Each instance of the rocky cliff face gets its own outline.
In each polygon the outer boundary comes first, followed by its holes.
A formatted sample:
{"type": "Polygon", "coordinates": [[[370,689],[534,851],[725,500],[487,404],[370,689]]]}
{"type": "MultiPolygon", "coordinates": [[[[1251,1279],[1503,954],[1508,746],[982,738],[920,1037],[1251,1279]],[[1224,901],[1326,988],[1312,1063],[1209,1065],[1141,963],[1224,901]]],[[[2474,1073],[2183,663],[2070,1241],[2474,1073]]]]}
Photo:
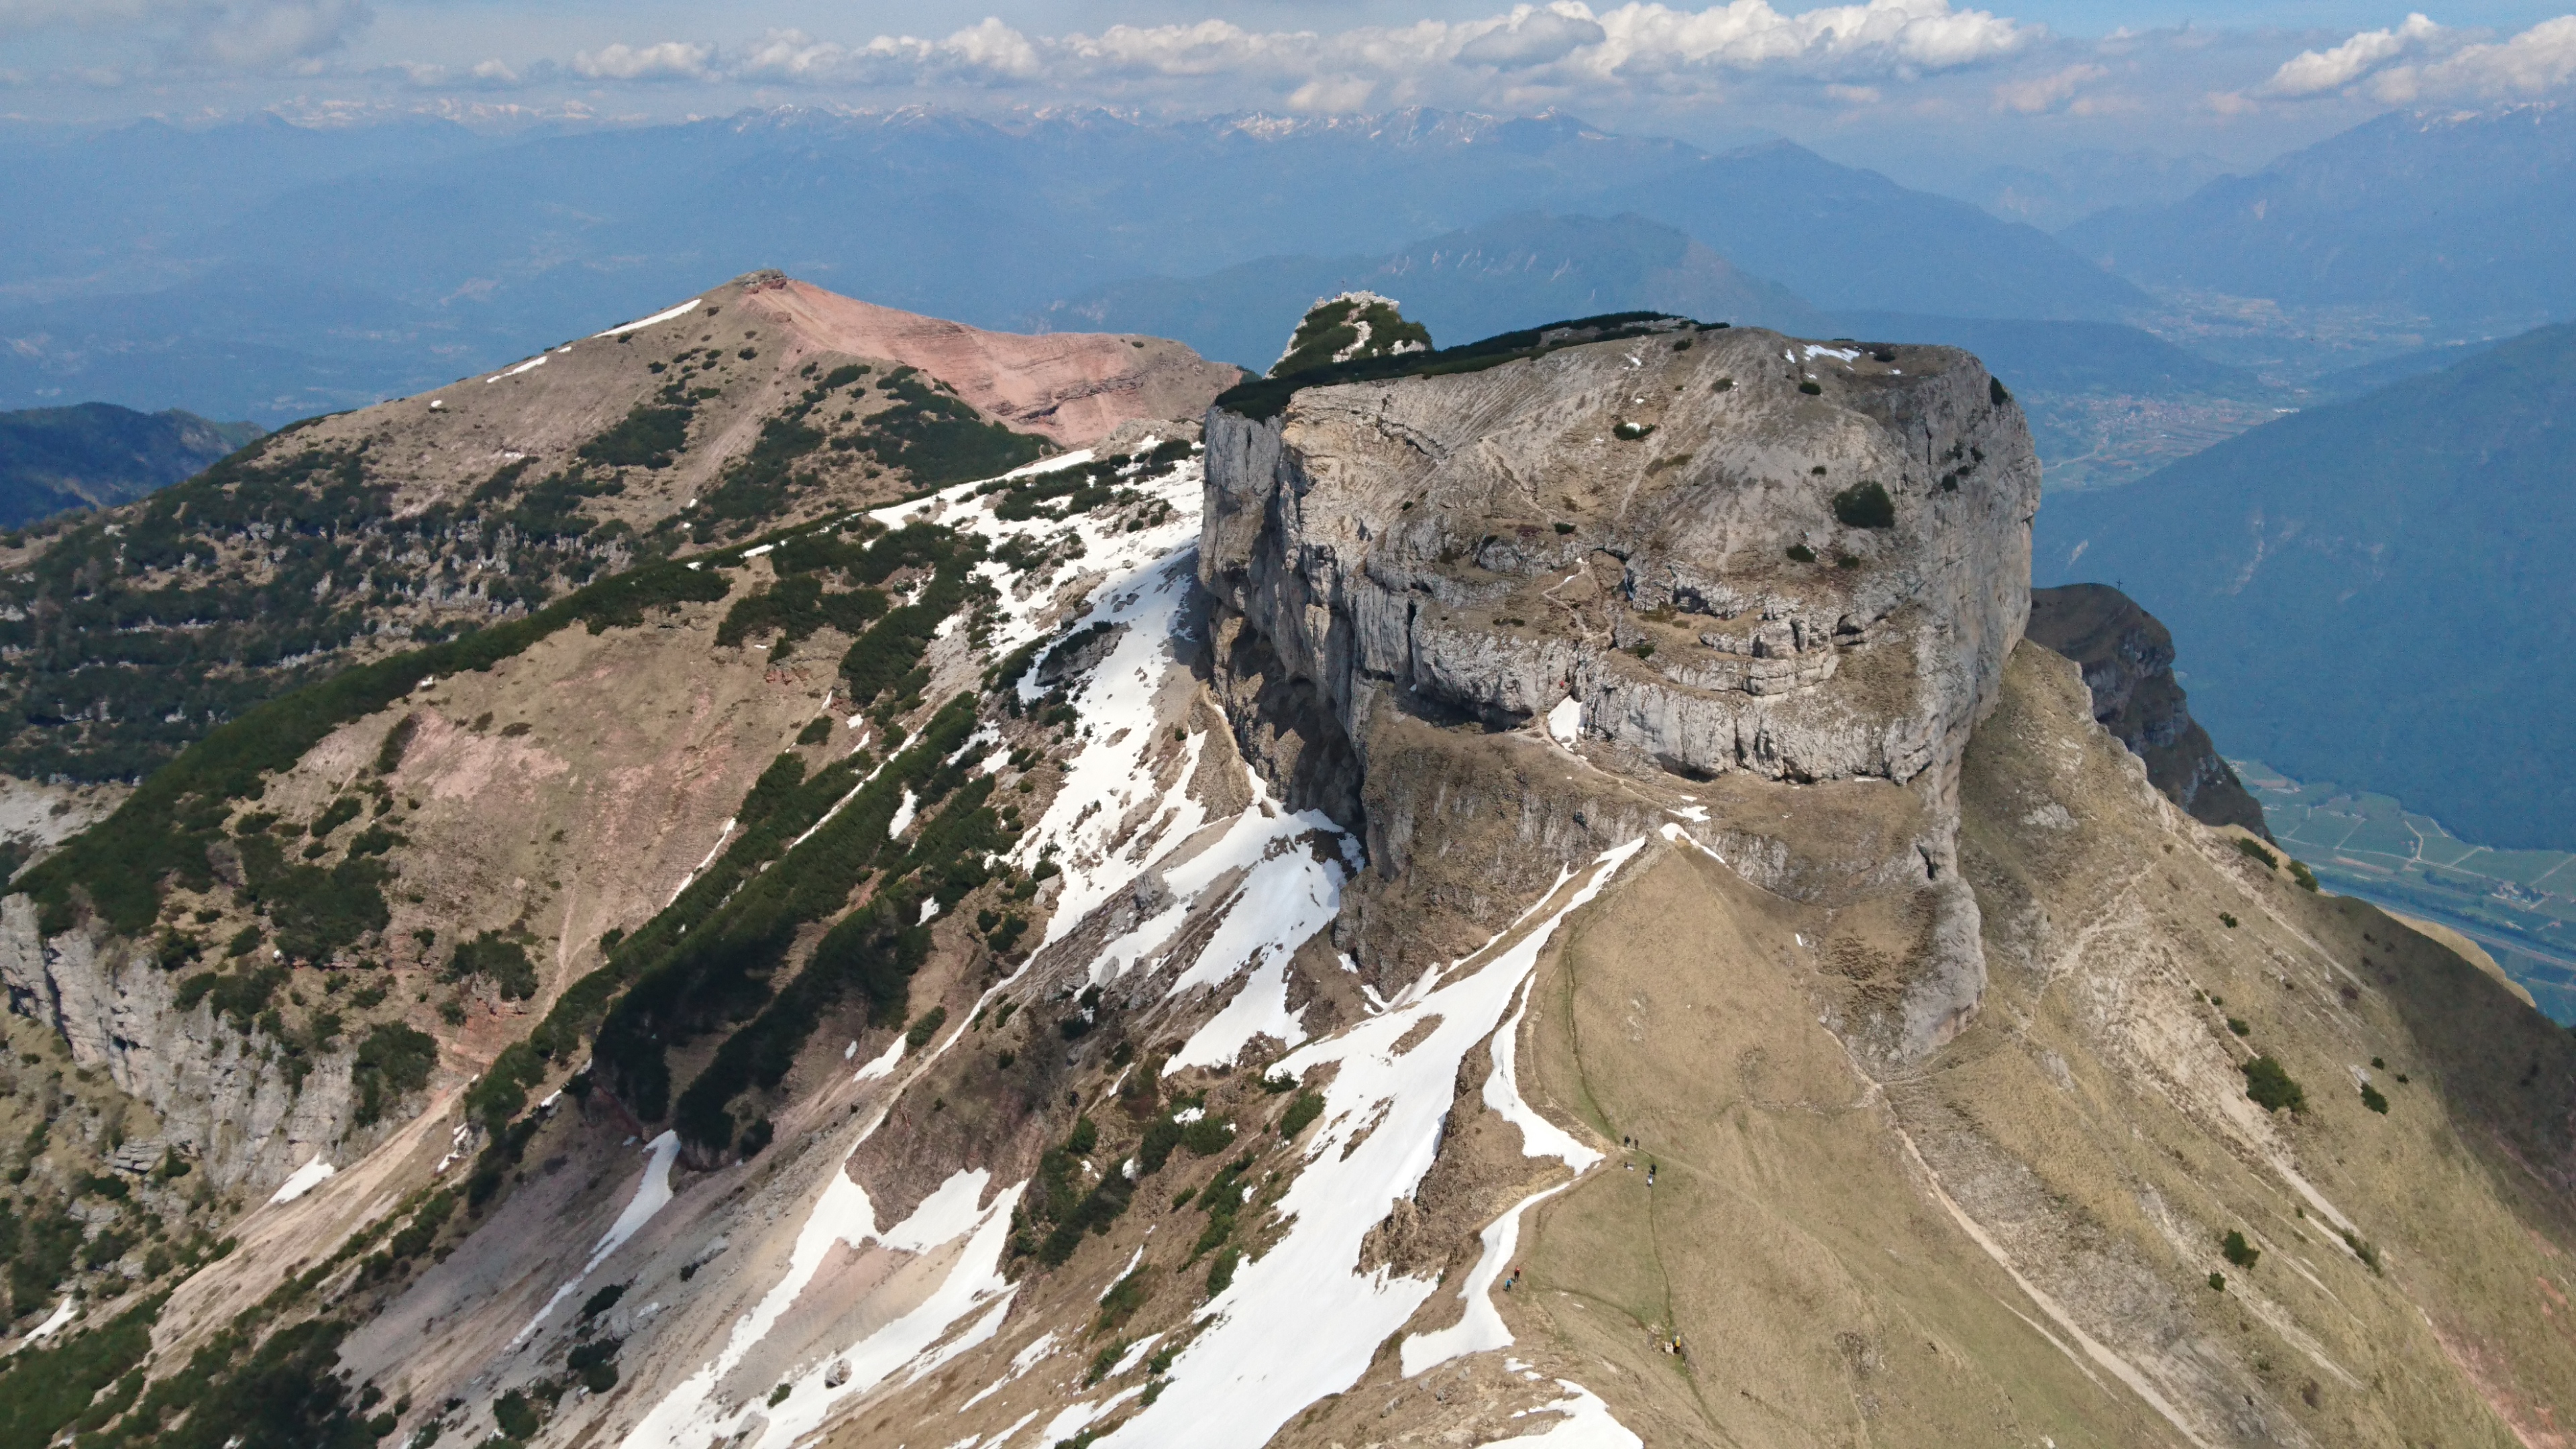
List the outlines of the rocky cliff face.
{"type": "Polygon", "coordinates": [[[2028,634],[2033,641],[2077,663],[2092,694],[2094,718],[2147,764],[2150,782],[2195,818],[2209,825],[2237,825],[2270,839],[2263,812],[2188,709],[2186,695],[2173,673],[2176,653],[2169,630],[2119,590],[2097,583],[2032,590],[2028,634]]]}
{"type": "Polygon", "coordinates": [[[117,1087],[146,1103],[161,1117],[167,1142],[195,1161],[219,1192],[251,1184],[264,1193],[317,1154],[326,1161],[363,1152],[375,1134],[351,1134],[355,1102],[346,1052],[326,1054],[300,1071],[256,1033],[231,1029],[203,1001],[180,1005],[178,977],[157,967],[147,952],[103,932],[76,930],[45,938],[38,930],[35,909],[25,896],[0,897],[0,984],[6,987],[12,1008],[57,1031],[78,1068],[104,1069],[117,1087]]]}
{"type": "MultiPolygon", "coordinates": [[[[1949,980],[1890,1040],[1902,1055],[1928,1050],[1974,1001],[1974,907],[1952,880],[1957,761],[2021,631],[2038,468],[2018,410],[1974,359],[1949,349],[1829,347],[1759,331],[1674,327],[1473,371],[1307,388],[1269,419],[1212,410],[1199,573],[1220,604],[1217,670],[1238,700],[1266,696],[1296,718],[1247,726],[1246,748],[1277,763],[1280,737],[1294,738],[1299,765],[1285,778],[1365,830],[1379,883],[1396,891],[1421,861],[1415,837],[1463,799],[1455,772],[1430,762],[1481,734],[1546,746],[1594,767],[1579,781],[1539,764],[1511,799],[1518,858],[1454,908],[1457,932],[1403,912],[1348,934],[1395,974],[1499,924],[1505,909],[1628,818],[1713,795],[1775,821],[1806,797],[1747,795],[1746,786],[1897,785],[1911,817],[1869,835],[1871,857],[1800,871],[1775,827],[1739,829],[1745,856],[1779,860],[1774,882],[1834,894],[1858,879],[1928,894],[1933,978],[1949,980]],[[1348,758],[1342,775],[1304,762],[1348,758]]],[[[1444,851],[1475,834],[1443,821],[1444,851]]]]}

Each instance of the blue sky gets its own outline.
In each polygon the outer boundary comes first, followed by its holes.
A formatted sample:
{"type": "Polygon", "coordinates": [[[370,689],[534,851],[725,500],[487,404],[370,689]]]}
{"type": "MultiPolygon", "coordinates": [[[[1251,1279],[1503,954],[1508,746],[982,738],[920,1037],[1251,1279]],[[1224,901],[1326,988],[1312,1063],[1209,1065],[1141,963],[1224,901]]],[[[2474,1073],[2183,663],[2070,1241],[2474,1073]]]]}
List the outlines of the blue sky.
{"type": "Polygon", "coordinates": [[[1096,103],[1155,114],[1372,113],[1411,104],[1520,114],[1553,107],[1613,126],[1713,143],[1771,133],[1917,177],[2097,149],[2204,157],[2241,168],[2398,106],[2484,106],[2564,99],[2576,75],[2576,5],[2503,0],[2411,11],[2357,0],[2047,0],[1979,5],[1949,0],[1872,0],[1825,6],[1786,0],[1515,4],[1494,0],[911,0],[755,0],[722,7],[657,0],[549,0],[0,0],[0,114],[49,121],[231,116],[271,109],[296,119],[349,121],[423,111],[484,125],[666,121],[776,105],[871,107],[923,103],[986,111],[1096,103]]]}

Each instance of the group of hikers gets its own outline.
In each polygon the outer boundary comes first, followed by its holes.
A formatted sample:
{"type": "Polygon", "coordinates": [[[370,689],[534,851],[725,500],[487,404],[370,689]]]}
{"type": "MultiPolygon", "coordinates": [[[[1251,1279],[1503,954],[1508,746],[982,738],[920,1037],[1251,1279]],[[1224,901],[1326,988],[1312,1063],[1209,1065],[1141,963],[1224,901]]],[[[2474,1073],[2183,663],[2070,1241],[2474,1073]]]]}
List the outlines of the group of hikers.
{"type": "MultiPolygon", "coordinates": [[[[1656,1182],[1657,1165],[1650,1159],[1646,1166],[1646,1185],[1652,1187],[1656,1182]]],[[[1624,1149],[1632,1152],[1638,1149],[1639,1143],[1631,1136],[1623,1136],[1622,1144],[1624,1149]]],[[[1625,1164],[1626,1170],[1632,1171],[1636,1170],[1636,1163],[1631,1161],[1625,1164]]]]}

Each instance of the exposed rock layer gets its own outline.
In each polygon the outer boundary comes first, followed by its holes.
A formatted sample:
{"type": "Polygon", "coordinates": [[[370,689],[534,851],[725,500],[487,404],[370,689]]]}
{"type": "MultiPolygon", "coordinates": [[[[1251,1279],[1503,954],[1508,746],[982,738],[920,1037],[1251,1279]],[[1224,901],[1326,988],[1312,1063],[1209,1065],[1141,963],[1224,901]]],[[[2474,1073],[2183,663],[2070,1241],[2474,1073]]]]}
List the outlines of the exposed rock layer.
{"type": "Polygon", "coordinates": [[[2094,718],[2147,764],[2150,781],[2195,818],[2209,825],[2237,825],[2271,838],[2261,808],[2217,750],[2205,729],[2189,713],[2185,694],[2172,670],[2177,655],[2169,630],[2119,590],[2097,583],[2032,590],[2028,633],[2034,641],[2078,664],[2092,697],[2094,718]]]}
{"type": "Polygon", "coordinates": [[[1974,902],[1953,875],[1957,762],[2021,632],[2038,470],[2018,410],[1973,359],[1951,350],[1827,348],[1753,330],[1720,329],[1579,346],[1476,373],[1309,388],[1268,421],[1211,411],[1200,576],[1218,600],[1214,659],[1246,744],[1289,794],[1363,827],[1375,872],[1346,906],[1342,933],[1366,969],[1395,981],[1498,926],[1565,867],[1683,808],[1717,823],[1763,883],[1856,903],[1877,893],[1913,894],[1907,974],[1865,1004],[1881,1048],[1908,1059],[1939,1043],[1973,1010],[1982,983],[1974,902]],[[1792,830],[1779,823],[1812,801],[1756,790],[1864,781],[1901,787],[1879,807],[1831,806],[1827,815],[1875,818],[1867,829],[1792,830]]]}

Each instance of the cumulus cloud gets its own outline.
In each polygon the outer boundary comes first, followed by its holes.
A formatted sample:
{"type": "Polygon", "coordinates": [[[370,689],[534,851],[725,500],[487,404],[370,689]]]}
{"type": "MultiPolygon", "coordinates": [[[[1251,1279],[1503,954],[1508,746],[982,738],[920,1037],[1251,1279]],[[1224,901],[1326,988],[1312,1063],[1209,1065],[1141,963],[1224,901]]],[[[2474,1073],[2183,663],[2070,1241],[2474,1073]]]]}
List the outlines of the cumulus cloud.
{"type": "Polygon", "coordinates": [[[2397,27],[2358,33],[2331,49],[2305,51],[2282,65],[2255,93],[2264,97],[2296,100],[2352,93],[2387,104],[2405,104],[2421,100],[2491,100],[2528,98],[2563,88],[2576,80],[2576,14],[2544,21],[2501,41],[2481,40],[2472,32],[2442,27],[2418,12],[2397,27]]]}
{"type": "Polygon", "coordinates": [[[2503,42],[2468,45],[2426,66],[2398,66],[2372,79],[2376,96],[2398,104],[2420,98],[2506,99],[2535,96],[2566,87],[2576,78],[2576,16],[2563,16],[2537,24],[2503,42]]]}
{"type": "Polygon", "coordinates": [[[571,68],[583,77],[626,81],[712,78],[713,47],[704,44],[666,41],[638,47],[616,42],[597,51],[583,51],[575,55],[571,68]]]}
{"type": "Polygon", "coordinates": [[[2309,50],[2284,63],[2260,89],[2263,94],[2294,99],[2339,91],[2378,66],[2437,41],[2445,31],[2421,13],[2413,13],[2398,27],[2358,33],[2327,51],[2309,50]]]}
{"type": "Polygon", "coordinates": [[[1574,0],[1470,19],[1356,27],[1338,31],[1248,29],[1230,21],[1110,26],[1095,34],[1031,35],[994,19],[936,38],[889,34],[849,44],[784,29],[735,52],[671,56],[656,70],[634,58],[673,47],[613,47],[575,59],[574,69],[609,80],[704,74],[753,83],[870,87],[1019,86],[1116,96],[1206,85],[1226,86],[1240,100],[1279,101],[1298,109],[1342,112],[1385,101],[1475,97],[1503,76],[1524,97],[1577,99],[1711,90],[1724,79],[1768,73],[1855,90],[1874,82],[1978,65],[2020,52],[2044,32],[1945,0],[1876,0],[1787,13],[1762,0],[1739,0],[1695,12],[1640,0],[1600,12],[1574,0]]]}
{"type": "Polygon", "coordinates": [[[1558,61],[1580,47],[1599,45],[1609,37],[1605,27],[1585,13],[1554,10],[1534,11],[1525,7],[1490,23],[1490,27],[1459,45],[1457,59],[1467,64],[1512,69],[1558,61]]]}

